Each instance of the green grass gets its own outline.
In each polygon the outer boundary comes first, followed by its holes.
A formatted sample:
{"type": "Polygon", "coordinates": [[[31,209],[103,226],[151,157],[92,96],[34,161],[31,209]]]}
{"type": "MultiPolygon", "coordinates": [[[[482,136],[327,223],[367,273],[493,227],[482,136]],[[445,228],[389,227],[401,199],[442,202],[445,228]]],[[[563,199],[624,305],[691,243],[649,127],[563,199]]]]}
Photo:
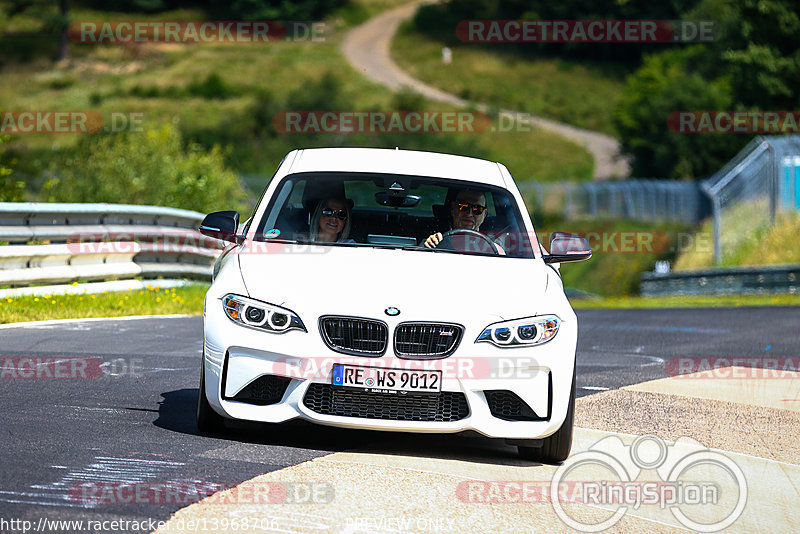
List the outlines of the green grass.
{"type": "Polygon", "coordinates": [[[586,236],[594,255],[588,260],[560,265],[560,270],[564,286],[604,297],[633,295],[638,294],[642,273],[653,270],[656,260],[673,260],[679,235],[685,231],[684,226],[673,224],[660,224],[621,220],[617,221],[588,220],[568,221],[550,220],[543,218],[539,222],[534,212],[534,224],[539,235],[546,234],[544,246],[549,248],[549,232],[564,231],[586,236]]]}
{"type": "MultiPolygon", "coordinates": [[[[722,266],[752,266],[800,263],[800,243],[798,239],[800,232],[800,213],[779,213],[773,226],[769,225],[769,206],[765,203],[743,203],[724,212],[721,221],[722,266]]],[[[678,256],[673,269],[680,271],[702,269],[713,267],[713,224],[710,219],[701,224],[694,235],[693,240],[699,246],[693,246],[678,256]]]]}
{"type": "Polygon", "coordinates": [[[169,289],[161,289],[151,286],[144,290],[136,290],[85,295],[58,295],[7,297],[0,299],[0,324],[31,321],[78,318],[113,317],[148,315],[185,314],[202,315],[204,298],[208,288],[208,284],[192,284],[186,286],[169,289]]]}
{"type": "Polygon", "coordinates": [[[410,0],[350,0],[347,5],[337,10],[331,18],[337,25],[340,30],[358,25],[375,16],[383,12],[407,3],[410,0]]]}
{"type": "Polygon", "coordinates": [[[415,77],[465,99],[503,108],[527,112],[581,127],[614,135],[612,117],[615,104],[623,85],[623,76],[595,66],[562,59],[543,58],[535,59],[501,51],[503,46],[483,47],[467,43],[451,46],[453,57],[451,65],[444,65],[442,61],[442,43],[415,31],[406,23],[392,42],[392,57],[402,67],[415,77]]]}
{"type": "Polygon", "coordinates": [[[684,308],[715,307],[780,306],[800,306],[800,295],[748,295],[744,296],[732,295],[730,296],[706,296],[690,297],[686,296],[654,297],[612,297],[596,299],[572,299],[571,304],[576,309],[631,309],[654,308],[684,308]]]}
{"type": "MultiPolygon", "coordinates": [[[[348,138],[338,134],[320,134],[311,138],[294,134],[264,133],[264,124],[270,124],[276,110],[294,109],[289,103],[308,93],[329,72],[339,80],[338,94],[329,94],[322,102],[338,102],[341,110],[397,109],[397,96],[352,70],[338,50],[344,31],[335,30],[326,42],[285,42],[266,44],[171,44],[124,46],[70,44],[72,59],[60,66],[41,57],[25,62],[6,63],[0,72],[0,101],[5,109],[28,110],[98,110],[107,120],[112,112],[142,112],[146,124],[174,120],[188,140],[195,139],[207,146],[216,143],[232,147],[226,159],[230,167],[243,173],[271,175],[281,158],[294,147],[337,146],[354,143],[364,146],[394,147],[442,151],[502,161],[519,180],[534,178],[541,181],[591,179],[593,167],[591,155],[580,146],[543,132],[507,132],[377,135],[348,138]],[[204,98],[194,89],[212,74],[216,74],[226,85],[225,98],[204,98]],[[259,118],[253,110],[262,100],[266,97],[268,114],[259,118]]],[[[13,136],[9,145],[19,158],[18,170],[37,177],[52,161],[57,150],[76,146],[78,134],[22,134],[13,136]]],[[[92,11],[77,7],[70,12],[74,20],[156,19],[161,17],[92,11]]],[[[354,5],[369,16],[386,6],[396,5],[394,1],[364,0],[354,5]]],[[[422,101],[413,109],[452,110],[448,106],[422,101]]],[[[188,11],[178,17],[170,12],[171,20],[202,18],[202,12],[188,11]]],[[[333,16],[332,25],[341,29],[346,23],[333,16]]]]}

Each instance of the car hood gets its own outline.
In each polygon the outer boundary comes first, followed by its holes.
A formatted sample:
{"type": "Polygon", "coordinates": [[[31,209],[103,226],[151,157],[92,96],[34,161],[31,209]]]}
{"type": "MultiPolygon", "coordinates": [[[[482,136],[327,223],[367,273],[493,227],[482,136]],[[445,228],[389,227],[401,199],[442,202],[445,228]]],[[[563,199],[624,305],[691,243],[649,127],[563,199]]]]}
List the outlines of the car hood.
{"type": "Polygon", "coordinates": [[[396,321],[422,320],[452,322],[467,324],[476,321],[486,323],[538,314],[542,303],[548,275],[547,268],[541,260],[367,247],[294,245],[275,243],[252,243],[241,250],[239,259],[242,276],[250,297],[288,308],[297,313],[307,322],[328,314],[358,316],[388,320],[385,309],[393,306],[401,311],[396,321]]]}

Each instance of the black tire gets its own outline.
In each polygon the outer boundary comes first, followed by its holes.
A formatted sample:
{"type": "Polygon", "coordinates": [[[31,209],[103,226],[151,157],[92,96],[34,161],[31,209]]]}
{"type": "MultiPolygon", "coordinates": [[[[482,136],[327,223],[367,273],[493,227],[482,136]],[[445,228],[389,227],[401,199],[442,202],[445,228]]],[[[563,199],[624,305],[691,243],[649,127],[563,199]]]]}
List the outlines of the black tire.
{"type": "Polygon", "coordinates": [[[208,401],[205,392],[204,362],[201,368],[201,373],[200,388],[198,393],[197,416],[197,425],[198,429],[201,433],[214,434],[222,434],[225,430],[224,418],[214,411],[208,401]]]}
{"type": "Polygon", "coordinates": [[[552,464],[560,463],[567,459],[570,453],[572,445],[574,422],[574,413],[576,393],[576,376],[574,371],[569,404],[567,414],[563,424],[555,433],[544,439],[541,447],[536,447],[518,446],[518,453],[521,458],[538,462],[552,464]]]}

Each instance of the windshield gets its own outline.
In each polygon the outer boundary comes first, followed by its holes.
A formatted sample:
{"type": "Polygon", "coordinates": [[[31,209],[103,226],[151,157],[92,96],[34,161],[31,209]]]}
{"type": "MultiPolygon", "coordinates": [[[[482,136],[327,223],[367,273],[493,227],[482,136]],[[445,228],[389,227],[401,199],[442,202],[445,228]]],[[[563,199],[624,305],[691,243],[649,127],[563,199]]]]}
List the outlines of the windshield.
{"type": "Polygon", "coordinates": [[[487,185],[428,177],[364,174],[322,173],[302,173],[287,176],[278,186],[256,230],[255,240],[275,240],[345,246],[389,247],[436,252],[491,255],[501,257],[532,258],[536,237],[528,233],[516,202],[507,190],[487,185]],[[426,239],[436,234],[442,234],[432,246],[426,246],[426,239]]]}

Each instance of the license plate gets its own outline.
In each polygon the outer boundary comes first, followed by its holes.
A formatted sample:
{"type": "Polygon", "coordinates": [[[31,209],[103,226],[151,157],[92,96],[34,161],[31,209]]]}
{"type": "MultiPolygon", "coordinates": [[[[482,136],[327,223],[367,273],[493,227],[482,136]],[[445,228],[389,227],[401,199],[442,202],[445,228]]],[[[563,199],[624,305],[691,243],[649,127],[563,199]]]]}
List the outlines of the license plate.
{"type": "Polygon", "coordinates": [[[423,371],[419,370],[409,370],[369,367],[363,367],[341,364],[333,364],[333,370],[332,385],[337,386],[355,388],[371,392],[391,393],[404,392],[427,393],[439,393],[441,389],[442,372],[438,370],[423,371]]]}

